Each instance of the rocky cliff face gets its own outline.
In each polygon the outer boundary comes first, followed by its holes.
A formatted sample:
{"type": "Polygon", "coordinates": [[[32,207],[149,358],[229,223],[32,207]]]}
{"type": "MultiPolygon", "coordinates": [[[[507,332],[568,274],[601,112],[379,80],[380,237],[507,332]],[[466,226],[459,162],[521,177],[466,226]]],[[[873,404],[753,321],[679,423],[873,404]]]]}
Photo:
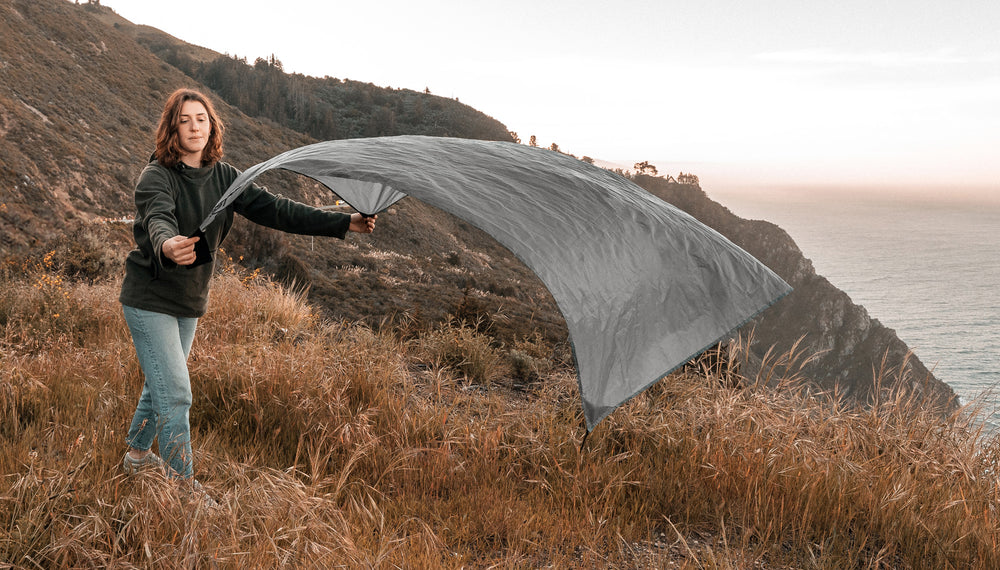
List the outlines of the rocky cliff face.
{"type": "Polygon", "coordinates": [[[852,302],[849,296],[835,287],[825,278],[816,274],[811,261],[805,258],[788,233],[770,222],[742,219],[711,199],[697,186],[667,183],[664,179],[640,176],[636,181],[657,196],[675,205],[716,230],[763,262],[791,285],[795,290],[744,327],[742,334],[753,332],[752,352],[761,358],[771,346],[775,354],[784,354],[797,346],[801,355],[812,358],[801,368],[801,375],[814,380],[824,388],[861,402],[870,401],[878,385],[884,388],[899,384],[951,408],[956,400],[951,388],[934,377],[893,331],[870,317],[865,308],[852,302]]]}

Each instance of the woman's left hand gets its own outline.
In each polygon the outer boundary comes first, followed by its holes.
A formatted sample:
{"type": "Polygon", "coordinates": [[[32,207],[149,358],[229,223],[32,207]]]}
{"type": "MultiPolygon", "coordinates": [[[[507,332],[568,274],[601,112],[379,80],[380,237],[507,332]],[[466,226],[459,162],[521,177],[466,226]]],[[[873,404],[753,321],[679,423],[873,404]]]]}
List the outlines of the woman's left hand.
{"type": "Polygon", "coordinates": [[[377,215],[368,217],[364,216],[359,213],[352,213],[349,230],[360,233],[373,233],[375,226],[375,222],[377,219],[377,215]]]}

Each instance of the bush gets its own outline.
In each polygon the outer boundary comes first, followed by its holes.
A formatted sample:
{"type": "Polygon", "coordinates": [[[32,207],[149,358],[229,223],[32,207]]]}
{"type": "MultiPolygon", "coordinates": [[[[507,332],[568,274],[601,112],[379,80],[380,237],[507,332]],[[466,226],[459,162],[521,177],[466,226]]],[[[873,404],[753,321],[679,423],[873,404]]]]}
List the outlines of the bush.
{"type": "Polygon", "coordinates": [[[115,326],[107,324],[116,320],[120,314],[117,303],[108,300],[117,300],[118,284],[113,281],[91,287],[63,276],[53,250],[38,260],[28,259],[20,263],[21,273],[16,277],[8,276],[0,293],[0,326],[3,330],[3,344],[31,352],[55,344],[78,346],[103,341],[109,332],[113,335],[115,326]]]}
{"type": "Polygon", "coordinates": [[[506,372],[503,359],[498,351],[491,346],[490,338],[477,332],[474,328],[460,322],[451,321],[442,325],[437,329],[420,337],[416,342],[418,353],[417,358],[425,363],[438,368],[446,367],[456,370],[472,383],[481,384],[488,384],[502,377],[506,372]]]}
{"type": "Polygon", "coordinates": [[[540,333],[536,331],[532,337],[516,342],[509,352],[507,356],[513,378],[525,382],[535,382],[552,373],[555,366],[553,358],[553,348],[542,339],[540,333]]]}
{"type": "Polygon", "coordinates": [[[86,280],[90,282],[117,277],[122,272],[124,262],[129,246],[125,246],[117,239],[122,233],[108,224],[85,224],[77,227],[53,246],[54,257],[59,260],[59,272],[69,278],[86,280]]]}

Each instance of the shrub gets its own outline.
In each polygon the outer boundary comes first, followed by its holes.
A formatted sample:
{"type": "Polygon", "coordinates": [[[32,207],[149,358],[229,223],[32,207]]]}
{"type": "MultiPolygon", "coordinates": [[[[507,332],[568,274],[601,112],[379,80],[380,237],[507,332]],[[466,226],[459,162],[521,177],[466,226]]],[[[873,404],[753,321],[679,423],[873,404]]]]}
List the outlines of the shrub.
{"type": "Polygon", "coordinates": [[[114,325],[109,326],[119,313],[116,303],[108,303],[109,299],[117,299],[117,282],[108,282],[92,287],[68,279],[60,272],[54,250],[44,255],[41,260],[28,259],[21,263],[21,274],[16,278],[8,277],[0,293],[0,325],[3,329],[3,343],[30,351],[54,344],[68,344],[72,346],[82,346],[87,343],[101,342],[114,325]]]}
{"type": "Polygon", "coordinates": [[[499,352],[491,346],[490,338],[477,332],[474,328],[460,322],[451,321],[442,325],[437,329],[420,337],[416,342],[419,359],[426,363],[439,368],[446,367],[457,371],[474,384],[487,384],[500,378],[507,372],[499,352]]]}

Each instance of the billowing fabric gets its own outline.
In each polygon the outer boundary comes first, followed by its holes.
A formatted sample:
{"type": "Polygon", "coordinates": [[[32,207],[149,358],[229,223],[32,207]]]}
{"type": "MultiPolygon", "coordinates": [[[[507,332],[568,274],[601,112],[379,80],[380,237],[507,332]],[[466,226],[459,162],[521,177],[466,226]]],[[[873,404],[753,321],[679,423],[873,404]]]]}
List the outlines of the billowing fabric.
{"type": "Polygon", "coordinates": [[[511,143],[419,136],[327,141],[294,149],[246,170],[231,186],[218,207],[221,212],[258,174],[280,167],[318,180],[363,214],[375,214],[407,195],[461,218],[490,234],[535,272],[553,296],[567,324],[574,351],[580,391],[588,430],[633,396],[717,342],[792,289],[760,262],[713,230],[621,176],[557,152],[511,143]]]}

